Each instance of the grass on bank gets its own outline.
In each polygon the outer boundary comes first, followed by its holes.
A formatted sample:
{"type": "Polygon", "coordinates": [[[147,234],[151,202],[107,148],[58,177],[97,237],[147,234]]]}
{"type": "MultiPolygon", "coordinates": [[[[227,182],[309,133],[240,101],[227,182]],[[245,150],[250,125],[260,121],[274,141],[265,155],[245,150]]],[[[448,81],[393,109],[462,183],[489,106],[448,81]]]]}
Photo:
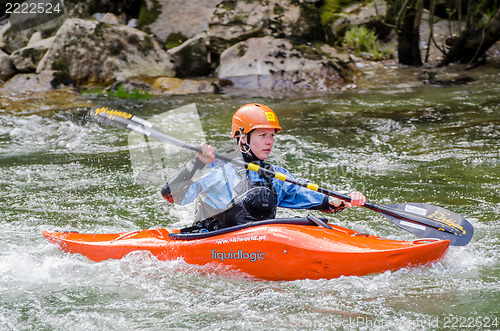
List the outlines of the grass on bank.
{"type": "Polygon", "coordinates": [[[115,90],[106,90],[102,88],[83,88],[80,90],[80,94],[86,96],[112,96],[124,99],[139,100],[148,100],[152,98],[152,95],[147,92],[139,88],[135,88],[131,90],[126,89],[122,84],[115,90]]]}
{"type": "Polygon", "coordinates": [[[346,50],[369,60],[379,61],[392,58],[394,51],[393,47],[382,48],[378,39],[374,32],[364,27],[351,27],[345,34],[342,45],[346,50]]]}

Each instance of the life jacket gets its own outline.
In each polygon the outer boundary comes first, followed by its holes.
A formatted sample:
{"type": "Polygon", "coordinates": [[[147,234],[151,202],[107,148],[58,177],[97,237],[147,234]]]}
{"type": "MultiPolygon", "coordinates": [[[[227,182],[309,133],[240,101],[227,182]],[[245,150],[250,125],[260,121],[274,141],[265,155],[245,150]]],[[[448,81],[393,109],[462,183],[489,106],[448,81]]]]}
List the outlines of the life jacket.
{"type": "MultiPolygon", "coordinates": [[[[275,218],[277,209],[277,193],[272,183],[272,179],[261,173],[259,177],[263,179],[262,181],[252,181],[249,177],[247,169],[241,169],[246,173],[242,174],[242,180],[234,188],[235,197],[233,199],[230,207],[218,214],[208,218],[195,222],[194,227],[206,229],[210,231],[254,221],[275,218]]],[[[259,165],[263,168],[273,168],[270,164],[257,159],[250,161],[259,165]]],[[[244,159],[249,162],[248,158],[244,159]]]]}

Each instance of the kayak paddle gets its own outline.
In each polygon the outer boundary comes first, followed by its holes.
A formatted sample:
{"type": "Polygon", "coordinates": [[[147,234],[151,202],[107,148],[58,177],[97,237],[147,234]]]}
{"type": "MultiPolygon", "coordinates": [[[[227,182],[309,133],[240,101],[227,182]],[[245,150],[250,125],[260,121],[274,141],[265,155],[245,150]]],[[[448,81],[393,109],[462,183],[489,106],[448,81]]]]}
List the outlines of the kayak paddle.
{"type": "MultiPolygon", "coordinates": [[[[462,216],[441,207],[422,203],[403,203],[389,206],[384,206],[385,209],[392,210],[396,210],[401,213],[410,213],[424,216],[428,218],[442,222],[458,228],[462,231],[462,235],[445,234],[446,232],[441,235],[440,239],[449,239],[452,245],[459,246],[464,246],[471,240],[474,230],[473,226],[462,216]]],[[[385,217],[398,226],[422,238],[436,237],[435,229],[410,222],[392,216],[387,213],[382,213],[385,217]]]]}
{"type": "MultiPolygon", "coordinates": [[[[465,218],[443,208],[427,204],[417,203],[408,203],[389,206],[379,206],[366,201],[364,207],[382,214],[392,222],[401,228],[422,238],[448,239],[454,246],[464,246],[471,240],[473,233],[473,227],[465,218]]],[[[199,147],[167,135],[158,129],[150,122],[141,118],[123,111],[111,110],[106,107],[98,107],[91,110],[91,116],[101,123],[140,133],[148,137],[194,151],[201,152],[199,147]]],[[[233,159],[223,154],[215,153],[216,158],[259,173],[334,197],[350,202],[351,197],[321,187],[315,184],[263,168],[255,164],[233,159]]]]}

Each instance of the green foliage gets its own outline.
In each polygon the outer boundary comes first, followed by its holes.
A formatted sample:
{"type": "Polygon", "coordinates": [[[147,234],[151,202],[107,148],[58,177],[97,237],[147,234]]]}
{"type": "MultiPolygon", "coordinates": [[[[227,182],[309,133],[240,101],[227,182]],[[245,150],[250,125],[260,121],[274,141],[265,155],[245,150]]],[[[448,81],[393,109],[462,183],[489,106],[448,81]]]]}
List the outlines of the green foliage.
{"type": "Polygon", "coordinates": [[[275,4],[274,8],[273,9],[273,13],[276,15],[280,15],[284,13],[285,12],[285,8],[284,8],[278,4],[275,4]]]}
{"type": "Polygon", "coordinates": [[[322,25],[328,25],[334,22],[338,18],[343,6],[352,2],[353,1],[347,0],[324,0],[322,4],[319,9],[320,13],[321,21],[322,25]]]}
{"type": "Polygon", "coordinates": [[[126,89],[122,84],[115,90],[105,90],[101,87],[85,88],[81,88],[80,94],[84,96],[112,96],[124,99],[143,100],[148,100],[152,98],[152,95],[145,91],[139,88],[135,88],[131,91],[126,89]]]}
{"type": "Polygon", "coordinates": [[[151,11],[148,7],[148,1],[143,1],[140,10],[138,18],[138,28],[144,31],[149,29],[145,27],[155,22],[159,16],[161,12],[161,6],[158,1],[159,0],[152,0],[153,8],[151,11]]]}
{"type": "Polygon", "coordinates": [[[498,9],[496,8],[486,8],[484,14],[483,19],[484,25],[487,25],[491,20],[495,14],[498,9]]]}
{"type": "Polygon", "coordinates": [[[178,46],[188,39],[186,36],[181,33],[171,33],[167,38],[164,45],[166,49],[170,49],[178,46]]]}
{"type": "Polygon", "coordinates": [[[147,92],[139,88],[135,88],[131,91],[126,89],[123,85],[119,85],[116,91],[111,91],[106,93],[116,97],[126,99],[143,100],[147,100],[151,99],[152,96],[147,92]]]}
{"type": "Polygon", "coordinates": [[[345,34],[343,42],[343,47],[349,51],[368,59],[378,61],[386,59],[391,58],[394,51],[392,48],[381,49],[380,44],[374,32],[364,27],[351,27],[345,34]]]}

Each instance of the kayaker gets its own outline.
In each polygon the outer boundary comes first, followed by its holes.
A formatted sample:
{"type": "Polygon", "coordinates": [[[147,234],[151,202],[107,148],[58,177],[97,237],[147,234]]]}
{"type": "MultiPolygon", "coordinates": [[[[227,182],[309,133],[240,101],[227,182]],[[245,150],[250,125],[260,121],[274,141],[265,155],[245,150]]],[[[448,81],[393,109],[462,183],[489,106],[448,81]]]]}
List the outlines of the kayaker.
{"type": "MultiPolygon", "coordinates": [[[[170,202],[183,205],[196,201],[196,211],[194,228],[214,230],[258,220],[275,218],[277,207],[318,210],[328,213],[336,213],[348,207],[365,205],[366,199],[362,192],[355,191],[349,194],[352,203],[346,202],[297,185],[274,178],[227,163],[215,159],[215,147],[204,143],[200,145],[202,152],[180,169],[165,185],[161,190],[162,196],[170,202]]],[[[292,176],[286,169],[265,162],[272,150],[275,136],[281,129],[276,114],[267,106],[255,102],[240,107],[232,117],[232,134],[236,144],[235,150],[229,153],[238,158],[287,175],[292,176]]]]}

